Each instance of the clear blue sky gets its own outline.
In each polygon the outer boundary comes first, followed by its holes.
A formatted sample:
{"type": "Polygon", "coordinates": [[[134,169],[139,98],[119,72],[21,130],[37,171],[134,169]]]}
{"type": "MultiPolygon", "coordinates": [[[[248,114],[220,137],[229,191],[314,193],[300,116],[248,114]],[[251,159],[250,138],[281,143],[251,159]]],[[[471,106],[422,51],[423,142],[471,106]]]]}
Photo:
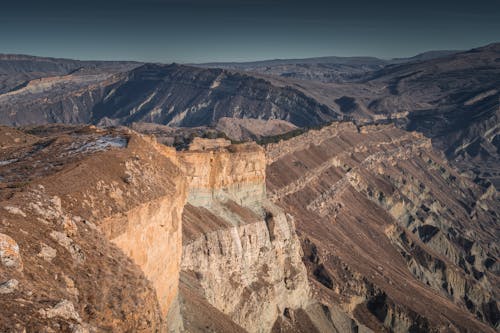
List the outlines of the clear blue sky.
{"type": "Polygon", "coordinates": [[[16,53],[84,59],[105,59],[178,62],[241,61],[280,58],[296,58],[333,55],[342,56],[367,55],[386,58],[410,56],[423,51],[441,49],[466,49],[500,41],[500,0],[451,1],[445,0],[391,1],[255,0],[68,0],[25,1],[18,0],[2,4],[0,15],[0,53],[16,53]]]}

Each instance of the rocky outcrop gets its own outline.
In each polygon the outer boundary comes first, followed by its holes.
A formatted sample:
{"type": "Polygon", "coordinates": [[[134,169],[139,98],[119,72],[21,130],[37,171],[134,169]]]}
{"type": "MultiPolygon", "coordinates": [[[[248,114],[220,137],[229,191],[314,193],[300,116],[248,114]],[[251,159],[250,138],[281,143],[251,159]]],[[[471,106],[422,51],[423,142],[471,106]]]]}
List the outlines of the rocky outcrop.
{"type": "MultiPolygon", "coordinates": [[[[6,268],[14,269],[22,271],[23,267],[22,259],[19,253],[19,247],[17,243],[9,236],[4,234],[0,234],[0,261],[2,265],[6,268]]],[[[7,210],[11,212],[16,211],[13,206],[6,206],[7,210]]]]}
{"type": "MultiPolygon", "coordinates": [[[[11,162],[1,165],[4,184],[2,210],[8,217],[0,254],[7,271],[2,277],[0,289],[12,311],[19,311],[20,304],[15,297],[21,293],[34,304],[23,309],[23,327],[31,330],[52,329],[59,325],[62,330],[103,329],[112,322],[116,329],[140,331],[172,329],[182,331],[197,328],[205,319],[194,313],[193,304],[197,304],[220,321],[218,328],[230,331],[268,332],[283,315],[310,306],[309,284],[293,219],[267,200],[265,184],[265,151],[255,144],[231,145],[229,141],[196,139],[187,151],[179,152],[125,129],[103,130],[91,127],[52,126],[33,128],[25,132],[10,131],[8,144],[3,148],[1,158],[11,162]],[[53,280],[34,281],[31,277],[41,265],[48,267],[44,275],[55,276],[62,289],[46,287],[53,280]],[[46,304],[31,297],[26,287],[30,284],[41,288],[52,301],[46,304]],[[29,260],[22,254],[28,243],[37,244],[29,252],[29,260]],[[28,165],[31,170],[20,184],[20,174],[28,165]],[[13,228],[20,220],[27,233],[13,228]],[[99,283],[85,284],[87,279],[96,279],[99,283]],[[33,228],[41,228],[42,233],[32,233],[33,228]],[[71,274],[71,270],[77,270],[78,277],[71,274]],[[94,273],[81,274],[80,269],[94,273]]],[[[8,328],[16,324],[9,321],[8,328]]]]}
{"type": "Polygon", "coordinates": [[[188,151],[179,154],[180,167],[185,173],[189,187],[188,202],[196,206],[204,206],[208,207],[217,202],[230,200],[241,206],[249,207],[257,211],[261,210],[262,202],[266,199],[265,176],[265,154],[262,148],[253,143],[237,145],[230,145],[229,141],[223,139],[213,140],[195,138],[188,151]]]}
{"type": "Polygon", "coordinates": [[[1,159],[14,161],[1,166],[2,183],[0,208],[2,231],[16,242],[0,242],[2,260],[12,267],[0,267],[1,300],[3,311],[1,320],[3,328],[37,331],[51,330],[64,331],[91,330],[141,331],[147,332],[164,330],[166,314],[177,294],[182,249],[181,232],[181,217],[187,194],[186,183],[171,154],[176,153],[126,129],[109,131],[88,127],[68,127],[56,126],[32,129],[27,141],[22,136],[0,151],[1,159]]]}
{"type": "Polygon", "coordinates": [[[175,192],[175,196],[166,196],[150,202],[145,203],[122,214],[108,218],[101,222],[104,230],[110,230],[108,235],[112,241],[140,267],[148,279],[153,282],[163,315],[166,316],[172,302],[177,295],[182,251],[182,226],[181,218],[186,198],[182,180],[178,180],[179,189],[175,192]]]}
{"type": "Polygon", "coordinates": [[[393,126],[359,126],[342,122],[262,148],[254,143],[233,145],[226,139],[194,139],[187,151],[177,151],[125,128],[105,129],[56,125],[13,130],[0,127],[0,138],[6,138],[0,149],[0,287],[1,323],[8,329],[35,331],[116,331],[227,332],[368,332],[372,331],[491,332],[498,327],[498,250],[495,231],[500,209],[496,187],[483,188],[462,177],[433,149],[430,140],[418,133],[402,131],[393,126]]]}
{"type": "Polygon", "coordinates": [[[497,324],[497,275],[494,266],[498,259],[498,251],[493,233],[499,210],[495,192],[487,194],[482,188],[461,177],[432,148],[431,142],[421,135],[402,131],[392,126],[364,126],[359,128],[348,124],[336,124],[277,144],[269,145],[266,152],[268,156],[267,181],[269,194],[275,203],[294,216],[305,254],[304,258],[314,290],[320,302],[329,308],[337,304],[359,322],[375,331],[387,329],[395,331],[446,331],[453,329],[464,331],[491,331],[497,324]]]}
{"type": "MultiPolygon", "coordinates": [[[[182,269],[188,272],[192,271],[197,278],[209,303],[227,315],[235,322],[250,332],[269,332],[275,321],[287,308],[296,309],[306,306],[309,301],[307,275],[301,259],[301,248],[296,236],[293,222],[279,210],[267,208],[268,220],[267,221],[246,211],[246,221],[241,217],[237,220],[224,219],[227,225],[217,230],[207,230],[197,238],[186,240],[183,249],[182,269]],[[254,218],[248,221],[248,215],[254,218]]],[[[186,209],[185,226],[192,228],[191,224],[204,222],[195,219],[194,214],[201,212],[194,207],[186,209]]]]}
{"type": "Polygon", "coordinates": [[[254,144],[228,146],[224,144],[204,151],[198,149],[202,143],[195,141],[189,151],[181,153],[179,157],[189,179],[189,195],[183,218],[183,249],[182,270],[199,284],[203,296],[209,304],[228,316],[233,321],[250,332],[269,332],[278,318],[288,309],[297,309],[307,306],[309,302],[309,289],[305,268],[301,260],[302,254],[300,244],[296,235],[293,219],[267,200],[265,189],[265,155],[263,149],[254,144]]]}
{"type": "Polygon", "coordinates": [[[204,290],[201,286],[196,276],[190,272],[182,271],[180,281],[180,291],[178,303],[178,307],[174,309],[167,320],[170,328],[169,332],[182,331],[195,333],[214,332],[226,332],[243,333],[248,332],[235,323],[228,315],[223,313],[208,302],[204,295],[204,290]]]}
{"type": "MultiPolygon", "coordinates": [[[[154,285],[163,316],[167,314],[171,303],[177,294],[182,248],[181,217],[186,198],[186,181],[172,158],[174,151],[133,135],[128,141],[128,146],[133,152],[133,157],[121,161],[120,171],[114,170],[122,177],[111,181],[110,176],[96,181],[95,186],[105,193],[108,201],[105,206],[92,202],[97,199],[91,189],[78,193],[89,199],[94,221],[103,233],[139,266],[146,276],[154,285]]],[[[75,194],[71,194],[72,200],[75,194]]]]}

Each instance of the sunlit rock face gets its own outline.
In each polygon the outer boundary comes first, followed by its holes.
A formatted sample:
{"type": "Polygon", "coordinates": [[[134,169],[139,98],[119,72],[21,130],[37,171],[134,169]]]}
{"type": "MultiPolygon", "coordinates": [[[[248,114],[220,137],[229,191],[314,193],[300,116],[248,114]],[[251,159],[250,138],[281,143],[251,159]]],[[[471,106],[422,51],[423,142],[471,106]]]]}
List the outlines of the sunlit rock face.
{"type": "Polygon", "coordinates": [[[250,332],[268,332],[286,308],[294,309],[306,306],[309,302],[309,289],[305,267],[302,262],[302,250],[296,234],[293,219],[266,199],[265,182],[265,154],[262,148],[254,144],[227,146],[225,142],[203,149],[209,142],[198,141],[186,152],[181,153],[179,158],[189,180],[188,204],[185,208],[183,216],[183,248],[182,271],[191,272],[201,286],[204,297],[213,306],[250,332]]]}
{"type": "Polygon", "coordinates": [[[232,200],[239,205],[259,211],[266,196],[265,181],[265,154],[263,149],[254,143],[232,145],[226,140],[218,140],[196,139],[187,151],[179,154],[180,165],[186,175],[189,185],[188,202],[195,206],[209,206],[220,201],[232,200]]]}
{"type": "Polygon", "coordinates": [[[0,321],[2,329],[33,332],[54,331],[102,331],[111,328],[117,331],[149,332],[163,330],[165,322],[163,313],[170,307],[171,300],[177,293],[181,252],[181,216],[186,197],[186,187],[180,171],[166,155],[147,139],[126,129],[104,130],[91,127],[69,127],[58,125],[34,128],[26,132],[5,128],[0,129],[0,137],[8,137],[0,151],[0,160],[12,161],[1,165],[2,185],[0,192],[0,222],[3,233],[16,242],[11,244],[0,239],[0,272],[1,308],[0,321]]]}
{"type": "Polygon", "coordinates": [[[184,189],[180,189],[174,197],[166,196],[139,206],[116,217],[110,218],[102,223],[121,224],[126,226],[122,233],[110,239],[129,256],[143,271],[147,278],[153,282],[162,311],[162,315],[166,315],[173,300],[177,295],[182,247],[182,223],[181,218],[185,200],[184,189]]]}
{"type": "Polygon", "coordinates": [[[0,227],[0,304],[4,310],[0,315],[2,325],[28,331],[98,331],[113,328],[119,331],[258,332],[368,332],[372,331],[493,332],[498,325],[498,249],[495,231],[500,210],[498,193],[493,185],[487,188],[475,184],[451,168],[426,137],[391,126],[357,126],[351,123],[339,123],[264,147],[249,143],[235,145],[226,140],[195,139],[187,151],[177,151],[125,128],[104,129],[58,125],[19,129],[0,127],[0,227]]]}

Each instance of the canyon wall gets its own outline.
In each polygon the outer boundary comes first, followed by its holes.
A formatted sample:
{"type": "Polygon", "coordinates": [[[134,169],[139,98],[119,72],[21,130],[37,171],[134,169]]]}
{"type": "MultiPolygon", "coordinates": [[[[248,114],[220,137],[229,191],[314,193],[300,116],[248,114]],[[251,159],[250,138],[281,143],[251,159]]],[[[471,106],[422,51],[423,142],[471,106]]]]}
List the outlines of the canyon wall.
{"type": "Polygon", "coordinates": [[[182,224],[181,217],[186,198],[182,182],[175,196],[166,196],[140,205],[122,214],[105,219],[101,223],[109,238],[114,243],[140,267],[146,276],[154,285],[163,316],[167,314],[172,302],[177,295],[182,251],[182,224]]]}
{"type": "MultiPolygon", "coordinates": [[[[102,330],[112,326],[122,331],[165,331],[165,325],[179,331],[193,331],[192,325],[201,325],[206,319],[199,316],[199,310],[221,321],[217,331],[235,331],[268,332],[288,314],[311,305],[306,269],[302,261],[302,248],[295,232],[294,219],[266,199],[265,176],[265,151],[255,144],[232,145],[224,140],[195,140],[188,151],[178,152],[126,129],[104,130],[92,127],[69,127],[57,125],[32,129],[26,136],[21,131],[10,131],[2,154],[2,177],[12,190],[1,192],[11,223],[15,220],[10,215],[26,218],[22,228],[43,230],[39,240],[34,232],[28,235],[9,227],[4,238],[19,245],[21,259],[30,266],[24,270],[35,275],[38,260],[52,262],[43,276],[48,281],[31,283],[46,291],[45,297],[53,300],[48,308],[43,302],[23,310],[27,319],[23,327],[33,330],[62,327],[102,330]],[[55,285],[62,284],[63,290],[46,286],[53,280],[44,275],[56,276],[55,285]],[[79,267],[77,277],[71,276],[75,265],[79,267]],[[58,319],[47,323],[46,316],[53,316],[58,319]],[[22,190],[25,183],[29,184],[29,190],[22,190]],[[29,243],[40,244],[31,249],[29,243]]],[[[28,292],[29,277],[14,270],[4,276],[13,281],[1,287],[9,291],[13,299],[6,304],[20,311],[13,287],[28,292]]],[[[39,300],[41,296],[34,293],[33,298],[25,294],[28,299],[39,300]]]]}
{"type": "Polygon", "coordinates": [[[196,139],[187,151],[178,152],[125,128],[104,129],[58,125],[19,130],[0,128],[0,227],[0,304],[5,310],[0,316],[6,326],[29,331],[88,331],[252,332],[368,332],[372,331],[493,332],[498,325],[498,249],[495,232],[500,210],[498,194],[493,186],[485,189],[462,177],[432,150],[430,141],[421,135],[399,130],[393,126],[362,126],[335,124],[265,148],[252,144],[233,145],[227,140],[196,139]]]}
{"type": "Polygon", "coordinates": [[[2,328],[34,332],[128,331],[141,332],[164,331],[165,315],[177,293],[181,252],[181,217],[187,194],[185,182],[181,172],[163,150],[159,149],[147,139],[125,129],[103,130],[90,127],[74,127],[55,126],[34,129],[28,134],[2,129],[2,133],[13,138],[0,152],[0,159],[11,162],[0,165],[3,186],[0,191],[0,217],[2,232],[14,241],[20,262],[24,264],[24,270],[9,269],[0,264],[0,279],[11,281],[0,301],[4,310],[1,316],[2,328]]]}
{"type": "Polygon", "coordinates": [[[196,138],[190,146],[189,150],[178,155],[180,166],[187,178],[189,185],[188,201],[195,206],[211,206],[220,201],[232,200],[239,205],[251,208],[255,211],[259,211],[266,197],[265,178],[265,154],[262,148],[252,143],[236,145],[230,145],[229,141],[223,139],[213,140],[196,138]]]}
{"type": "Polygon", "coordinates": [[[183,213],[183,249],[182,270],[195,278],[201,287],[203,296],[210,304],[249,332],[269,332],[276,321],[286,309],[296,309],[307,306],[309,302],[309,289],[305,267],[302,262],[302,250],[296,234],[293,218],[266,199],[265,182],[265,154],[263,149],[255,144],[231,145],[221,142],[216,146],[209,146],[210,141],[196,140],[188,151],[178,155],[189,182],[188,204],[183,213]]]}
{"type": "Polygon", "coordinates": [[[269,195],[275,203],[294,216],[305,254],[304,258],[313,287],[319,296],[318,301],[328,307],[338,305],[358,321],[375,331],[492,331],[498,324],[498,303],[494,297],[498,292],[497,273],[498,251],[493,230],[498,219],[498,195],[493,187],[485,190],[458,174],[432,149],[430,140],[417,133],[401,131],[393,126],[369,126],[357,127],[352,124],[334,124],[320,130],[314,130],[293,139],[268,146],[266,152],[268,157],[267,180],[269,195]]]}
{"type": "Polygon", "coordinates": [[[105,195],[102,202],[103,206],[96,202],[98,194],[87,192],[77,194],[92,197],[90,205],[92,209],[93,219],[102,232],[141,268],[145,275],[153,283],[163,318],[167,314],[171,304],[177,294],[182,250],[182,213],[187,194],[187,184],[181,172],[175,165],[174,150],[160,146],[150,139],[133,134],[129,139],[127,147],[130,151],[131,157],[123,159],[114,171],[121,178],[117,180],[110,175],[96,182],[87,184],[91,188],[95,187],[105,195]]]}

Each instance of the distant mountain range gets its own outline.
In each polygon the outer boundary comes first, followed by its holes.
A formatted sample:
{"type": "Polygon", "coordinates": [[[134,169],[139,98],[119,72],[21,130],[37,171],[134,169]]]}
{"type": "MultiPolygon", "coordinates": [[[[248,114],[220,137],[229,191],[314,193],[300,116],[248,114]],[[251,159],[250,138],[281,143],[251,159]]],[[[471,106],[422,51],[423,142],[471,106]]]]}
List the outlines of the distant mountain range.
{"type": "Polygon", "coordinates": [[[46,123],[90,123],[104,125],[131,124],[135,122],[155,123],[172,126],[216,126],[220,118],[280,119],[302,128],[317,126],[334,121],[353,120],[361,123],[387,121],[395,122],[400,127],[419,131],[432,138],[433,143],[458,163],[475,163],[477,173],[485,175],[500,186],[500,174],[494,167],[498,161],[500,142],[499,132],[500,44],[493,44],[465,52],[451,51],[431,51],[406,59],[383,60],[370,57],[332,57],[268,61],[245,63],[227,63],[190,66],[174,64],[168,65],[125,62],[82,61],[14,55],[0,55],[0,123],[17,126],[46,123]]]}
{"type": "Polygon", "coordinates": [[[31,80],[38,79],[45,77],[69,75],[83,69],[88,72],[94,71],[99,73],[106,72],[115,72],[129,70],[141,64],[137,62],[117,61],[84,61],[68,59],[40,57],[25,55],[9,54],[0,54],[0,95],[20,86],[25,85],[31,80]]]}
{"type": "Polygon", "coordinates": [[[220,68],[265,74],[275,75],[300,79],[305,79],[326,82],[346,82],[353,81],[360,78],[366,73],[380,69],[386,66],[391,65],[429,60],[450,55],[461,51],[431,51],[419,54],[409,58],[382,59],[374,57],[339,57],[335,56],[298,59],[278,59],[248,62],[219,62],[200,64],[194,66],[214,68],[220,68]]]}

